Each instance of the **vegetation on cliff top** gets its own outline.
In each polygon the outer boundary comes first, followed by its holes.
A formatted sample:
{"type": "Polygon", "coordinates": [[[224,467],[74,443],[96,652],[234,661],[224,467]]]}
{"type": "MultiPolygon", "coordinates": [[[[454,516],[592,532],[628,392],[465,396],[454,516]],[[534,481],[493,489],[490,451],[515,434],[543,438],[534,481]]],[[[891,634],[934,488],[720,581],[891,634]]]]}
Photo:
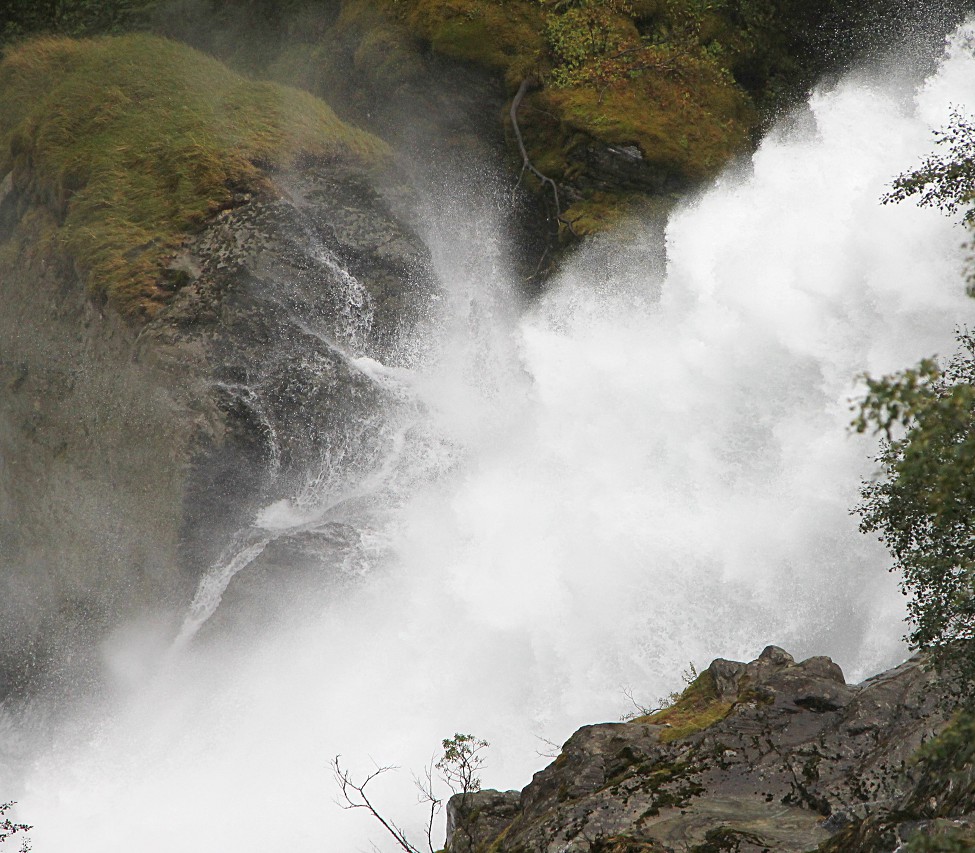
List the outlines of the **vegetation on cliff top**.
{"type": "MultiPolygon", "coordinates": [[[[806,89],[826,69],[849,57],[864,31],[908,16],[900,14],[918,0],[595,0],[303,0],[273,4],[256,0],[213,0],[205,6],[218,27],[208,27],[205,16],[186,26],[167,12],[178,0],[156,0],[155,25],[257,72],[341,100],[354,116],[365,99],[396,99],[398,86],[415,89],[438,84],[426,63],[430,53],[485,69],[502,80],[511,98],[526,80],[532,83],[516,114],[531,164],[560,185],[563,238],[606,228],[625,210],[648,195],[669,196],[715,174],[735,154],[746,151],[776,111],[806,89]]],[[[544,200],[552,199],[551,188],[529,173],[522,177],[544,200]]],[[[516,171],[521,165],[514,125],[508,120],[509,149],[516,171]]],[[[937,5],[966,3],[970,0],[938,0],[937,5]]]]}
{"type": "Polygon", "coordinates": [[[232,204],[236,193],[264,191],[268,185],[265,171],[287,167],[301,159],[349,158],[366,165],[382,163],[388,152],[381,141],[340,121],[327,105],[305,92],[270,83],[248,81],[219,62],[183,45],[145,34],[78,40],[43,37],[8,50],[0,64],[0,177],[11,172],[17,193],[47,206],[60,224],[55,238],[96,297],[105,298],[127,317],[151,317],[172,294],[158,283],[162,262],[187,233],[202,226],[215,212],[232,204]]]}
{"type": "MultiPolygon", "coordinates": [[[[671,191],[706,178],[747,145],[758,115],[747,93],[735,82],[722,47],[704,30],[705,5],[691,2],[654,2],[647,0],[512,0],[503,4],[492,0],[382,0],[388,14],[442,55],[490,68],[502,75],[511,94],[527,79],[534,84],[519,108],[518,127],[508,124],[512,137],[520,131],[533,166],[565,188],[562,221],[577,235],[606,227],[637,190],[671,191]],[[591,145],[627,148],[637,158],[641,186],[592,165],[591,145]]],[[[632,164],[622,163],[624,173],[632,164]]]]}
{"type": "Polygon", "coordinates": [[[766,118],[851,50],[852,33],[866,27],[879,15],[894,16],[893,4],[871,1],[854,3],[844,0],[494,0],[344,0],[344,16],[380,9],[442,55],[490,68],[502,74],[511,94],[528,78],[536,83],[535,91],[523,100],[520,121],[528,154],[540,172],[564,186],[569,210],[560,211],[567,226],[578,234],[605,227],[632,198],[633,191],[663,193],[679,190],[714,175],[733,155],[746,149],[766,118]],[[641,163],[594,165],[591,142],[630,151],[641,163]]]}
{"type": "Polygon", "coordinates": [[[667,726],[666,730],[660,734],[660,740],[666,743],[705,729],[725,718],[734,706],[734,702],[722,700],[717,691],[713,675],[706,671],[694,679],[672,704],[651,714],[635,718],[632,722],[667,726]]]}
{"type": "MultiPolygon", "coordinates": [[[[823,70],[849,56],[862,33],[905,17],[914,0],[583,0],[205,0],[189,4],[180,0],[60,0],[50,6],[0,0],[17,9],[12,32],[47,30],[77,34],[137,27],[155,28],[200,45],[249,70],[326,96],[343,98],[353,110],[370,86],[377,97],[391,97],[400,84],[429,84],[422,72],[427,51],[492,71],[504,80],[511,97],[526,79],[533,84],[520,105],[517,128],[508,123],[512,155],[519,130],[533,167],[560,186],[561,237],[605,229],[646,194],[671,195],[713,175],[735,154],[746,150],[771,115],[814,81],[823,70]]],[[[553,195],[529,170],[522,178],[550,203],[553,195]]],[[[964,5],[970,0],[938,0],[937,6],[964,5]]]]}

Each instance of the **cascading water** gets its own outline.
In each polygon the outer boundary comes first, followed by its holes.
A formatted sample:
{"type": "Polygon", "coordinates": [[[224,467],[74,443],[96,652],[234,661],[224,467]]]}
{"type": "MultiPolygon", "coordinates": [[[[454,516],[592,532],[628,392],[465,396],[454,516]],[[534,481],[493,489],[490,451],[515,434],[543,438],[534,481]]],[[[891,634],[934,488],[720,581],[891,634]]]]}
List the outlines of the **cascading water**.
{"type": "MultiPolygon", "coordinates": [[[[500,232],[489,213],[432,205],[428,237],[446,292],[411,372],[360,359],[359,368],[393,390],[386,456],[353,498],[370,506],[360,580],[331,598],[289,602],[289,617],[249,630],[190,638],[175,652],[162,636],[131,628],[104,649],[112,695],[88,702],[28,749],[7,795],[19,799],[38,851],[358,850],[386,839],[363,815],[336,809],[328,762],[338,752],[357,770],[375,760],[420,769],[444,736],[468,730],[493,742],[484,781],[488,786],[522,786],[541,764],[536,735],[559,742],[579,725],[627,712],[623,687],[648,704],[675,687],[680,669],[720,656],[752,657],[769,641],[803,654],[831,654],[854,679],[902,657],[899,595],[881,547],[860,535],[849,513],[862,476],[870,472],[873,441],[848,435],[849,402],[858,373],[890,371],[951,347],[954,326],[974,316],[960,279],[963,234],[935,212],[877,202],[892,176],[916,163],[953,105],[975,107],[975,66],[968,28],[955,35],[937,72],[918,87],[896,78],[860,75],[813,96],[807,109],[774,129],[753,157],[671,215],[664,234],[653,224],[633,223],[628,241],[598,240],[583,250],[546,295],[523,313],[505,277],[500,232]]],[[[327,520],[340,504],[310,488],[300,499],[267,508],[243,548],[257,549],[276,536],[327,520]]],[[[394,820],[420,830],[409,773],[379,779],[375,793],[394,820]]],[[[250,551],[241,550],[213,571],[245,570],[250,551]]],[[[210,613],[190,615],[192,634],[210,613]]]]}

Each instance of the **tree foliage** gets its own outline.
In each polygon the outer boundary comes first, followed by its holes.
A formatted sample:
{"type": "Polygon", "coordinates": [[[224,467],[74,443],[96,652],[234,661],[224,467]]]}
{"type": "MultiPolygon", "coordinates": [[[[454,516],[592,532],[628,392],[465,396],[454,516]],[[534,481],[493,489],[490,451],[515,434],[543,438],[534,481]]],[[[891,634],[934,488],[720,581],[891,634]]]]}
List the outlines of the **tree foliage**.
{"type": "Polygon", "coordinates": [[[457,733],[451,738],[442,740],[443,753],[435,766],[453,793],[465,796],[481,790],[480,772],[484,765],[483,751],[488,748],[489,743],[470,734],[457,733]]]}
{"type": "Polygon", "coordinates": [[[962,332],[959,351],[943,367],[932,360],[922,361],[917,367],[878,379],[866,378],[868,390],[861,402],[854,426],[862,432],[872,428],[881,434],[881,477],[862,486],[861,530],[878,534],[894,558],[894,569],[900,571],[902,588],[910,597],[908,610],[911,627],[908,639],[913,648],[928,650],[939,670],[951,677],[960,691],[975,681],[975,336],[962,332]]]}
{"type": "MultiPolygon", "coordinates": [[[[934,663],[970,705],[975,705],[975,552],[975,334],[965,331],[958,333],[958,350],[948,361],[923,360],[915,367],[878,379],[866,377],[867,390],[859,404],[854,426],[858,432],[873,430],[882,436],[879,477],[862,487],[861,530],[878,534],[893,555],[904,592],[909,595],[908,616],[911,628],[907,638],[913,648],[928,651],[934,663]]],[[[896,178],[883,203],[899,202],[911,198],[951,215],[960,214],[969,227],[975,226],[975,120],[954,111],[946,128],[934,135],[942,151],[925,159],[919,167],[896,178]]],[[[969,271],[969,293],[972,289],[972,275],[969,271]]]]}
{"type": "Polygon", "coordinates": [[[975,125],[972,119],[953,109],[948,126],[935,133],[935,141],[942,149],[937,153],[926,158],[919,167],[896,178],[890,192],[882,198],[884,203],[898,202],[917,196],[919,205],[935,207],[951,215],[963,213],[963,221],[969,224],[975,223],[975,125]]]}

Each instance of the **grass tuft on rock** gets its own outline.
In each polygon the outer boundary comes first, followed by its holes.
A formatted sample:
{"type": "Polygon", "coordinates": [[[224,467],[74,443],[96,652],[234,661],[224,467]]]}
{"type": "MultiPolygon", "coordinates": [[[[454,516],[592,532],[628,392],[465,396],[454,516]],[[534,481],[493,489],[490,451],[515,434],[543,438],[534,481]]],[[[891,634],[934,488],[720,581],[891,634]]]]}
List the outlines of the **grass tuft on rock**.
{"type": "Polygon", "coordinates": [[[0,63],[0,178],[12,171],[15,190],[30,201],[44,204],[56,216],[58,243],[95,298],[104,298],[126,317],[150,319],[171,295],[159,285],[161,265],[186,234],[200,228],[214,213],[233,204],[235,194],[268,190],[267,171],[288,168],[301,161],[342,158],[370,167],[384,163],[389,153],[382,141],[341,121],[324,102],[298,89],[245,79],[217,61],[184,45],[144,34],[81,40],[43,37],[9,50],[0,63]]]}
{"type": "Polygon", "coordinates": [[[636,718],[633,723],[664,725],[669,727],[659,735],[662,742],[674,741],[707,728],[725,718],[733,708],[734,702],[720,700],[712,674],[706,671],[699,676],[690,684],[673,704],[652,714],[636,718]]]}

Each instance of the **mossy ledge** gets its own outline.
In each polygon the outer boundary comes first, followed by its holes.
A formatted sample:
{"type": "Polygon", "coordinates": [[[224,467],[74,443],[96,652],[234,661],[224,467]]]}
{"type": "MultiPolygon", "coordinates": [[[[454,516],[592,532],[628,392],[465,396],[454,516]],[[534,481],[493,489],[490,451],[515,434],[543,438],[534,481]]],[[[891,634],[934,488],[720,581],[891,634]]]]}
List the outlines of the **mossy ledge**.
{"type": "MultiPolygon", "coordinates": [[[[813,0],[809,2],[653,0],[342,0],[338,30],[359,31],[362,41],[355,53],[357,70],[368,79],[390,80],[388,56],[404,57],[416,52],[416,39],[434,53],[490,71],[502,79],[510,98],[527,79],[534,82],[519,108],[517,123],[505,121],[512,155],[519,131],[533,166],[560,187],[559,237],[565,241],[610,228],[645,196],[672,197],[714,176],[729,160],[748,151],[771,116],[802,92],[840,51],[837,45],[861,24],[843,0],[813,0]],[[382,43],[382,53],[369,49],[372,43],[382,43]]],[[[526,170],[521,178],[552,208],[551,189],[526,170]]],[[[415,63],[399,62],[401,69],[412,69],[415,63]]]]}
{"type": "Polygon", "coordinates": [[[13,191],[24,207],[40,203],[55,216],[55,244],[83,280],[93,298],[106,301],[124,316],[141,322],[154,317],[172,296],[173,287],[160,280],[164,262],[187,234],[197,230],[215,214],[252,193],[269,192],[267,174],[302,162],[346,159],[369,169],[385,165],[390,152],[382,141],[341,121],[325,103],[305,92],[282,85],[248,80],[198,51],[166,39],[142,34],[84,40],[40,38],[8,50],[0,63],[0,177],[11,174],[13,191]]]}
{"type": "Polygon", "coordinates": [[[665,730],[660,733],[660,741],[666,743],[682,738],[711,726],[727,717],[736,703],[724,700],[719,696],[714,678],[710,672],[706,671],[694,680],[680,695],[673,704],[652,714],[636,718],[633,722],[665,726],[665,730]]]}
{"type": "MultiPolygon", "coordinates": [[[[502,77],[511,97],[526,78],[536,82],[519,107],[518,128],[506,121],[510,152],[515,152],[515,135],[520,131],[532,164],[560,187],[559,232],[565,241],[612,227],[644,194],[665,195],[679,192],[714,175],[728,160],[747,149],[760,114],[748,92],[739,85],[728,68],[740,53],[738,33],[701,34],[701,24],[687,3],[630,2],[626,0],[565,4],[552,0],[398,0],[344,0],[343,18],[384,12],[387,38],[396,41],[405,53],[410,40],[418,38],[435,53],[490,70],[502,77]]],[[[526,170],[521,179],[550,205],[549,190],[526,170]]]]}

